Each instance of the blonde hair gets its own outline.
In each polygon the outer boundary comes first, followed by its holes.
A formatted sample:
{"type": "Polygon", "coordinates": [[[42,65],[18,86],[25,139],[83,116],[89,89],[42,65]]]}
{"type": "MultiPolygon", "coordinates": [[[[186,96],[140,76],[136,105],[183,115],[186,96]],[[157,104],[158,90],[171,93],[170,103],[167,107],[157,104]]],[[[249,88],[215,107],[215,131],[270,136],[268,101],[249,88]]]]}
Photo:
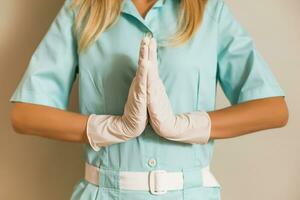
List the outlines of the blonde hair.
{"type": "MultiPolygon", "coordinates": [[[[75,20],[75,25],[73,30],[76,34],[80,32],[79,44],[78,45],[79,52],[83,51],[102,33],[116,22],[121,12],[121,6],[122,0],[73,0],[71,5],[71,9],[78,9],[75,20]]],[[[191,38],[195,33],[200,25],[202,21],[204,10],[207,0],[180,0],[179,13],[178,27],[176,33],[171,36],[168,40],[168,44],[176,46],[185,42],[191,38]]]]}

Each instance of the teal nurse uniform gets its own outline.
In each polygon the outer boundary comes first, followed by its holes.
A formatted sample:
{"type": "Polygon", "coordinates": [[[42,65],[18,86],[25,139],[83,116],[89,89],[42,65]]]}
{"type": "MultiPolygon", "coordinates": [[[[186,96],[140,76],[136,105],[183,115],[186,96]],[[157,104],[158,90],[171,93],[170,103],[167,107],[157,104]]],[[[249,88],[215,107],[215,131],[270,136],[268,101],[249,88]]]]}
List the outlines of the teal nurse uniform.
{"type": "MultiPolygon", "coordinates": [[[[45,105],[66,110],[69,102],[69,97],[73,82],[78,75],[79,81],[79,105],[80,113],[87,115],[92,113],[103,114],[121,115],[127,98],[129,87],[137,69],[138,54],[140,41],[146,33],[151,33],[157,40],[159,44],[176,31],[178,0],[158,0],[148,13],[145,19],[141,17],[133,3],[129,0],[123,0],[121,14],[117,22],[100,36],[86,52],[79,54],[77,50],[78,35],[72,34],[72,28],[76,11],[67,10],[72,0],[65,0],[64,4],[44,37],[33,54],[28,67],[10,100],[45,105]]],[[[257,50],[251,38],[236,20],[223,0],[208,0],[206,7],[202,24],[193,38],[183,45],[176,47],[158,46],[159,74],[164,84],[173,109],[174,113],[180,113],[200,110],[211,111],[215,110],[216,88],[218,81],[231,105],[255,99],[276,96],[284,96],[284,92],[280,87],[276,78],[257,50]]],[[[220,187],[204,187],[190,169],[208,166],[212,158],[214,143],[212,139],[206,145],[196,144],[187,144],[168,140],[158,136],[149,124],[140,136],[125,142],[103,147],[97,152],[93,150],[89,144],[82,144],[85,152],[85,162],[104,169],[101,181],[103,186],[99,187],[82,178],[75,184],[71,199],[76,200],[148,200],[152,199],[169,200],[220,200],[220,187]],[[120,190],[118,183],[118,170],[135,171],[148,171],[156,169],[163,169],[169,171],[182,171],[185,177],[184,188],[180,190],[173,190],[161,195],[154,195],[147,191],[120,190]]]]}

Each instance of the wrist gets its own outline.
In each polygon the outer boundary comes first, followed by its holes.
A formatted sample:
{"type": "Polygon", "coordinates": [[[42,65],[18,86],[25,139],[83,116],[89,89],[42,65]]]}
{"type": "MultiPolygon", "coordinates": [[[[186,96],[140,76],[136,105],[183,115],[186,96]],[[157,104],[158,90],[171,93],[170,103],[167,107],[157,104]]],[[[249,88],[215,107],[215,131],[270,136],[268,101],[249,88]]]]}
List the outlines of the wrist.
{"type": "Polygon", "coordinates": [[[210,138],[211,128],[211,119],[209,115],[206,111],[196,111],[191,113],[191,117],[193,120],[195,129],[194,130],[194,131],[196,134],[194,142],[200,144],[207,144],[210,138]]]}
{"type": "Polygon", "coordinates": [[[88,141],[90,145],[95,151],[99,151],[101,147],[97,146],[97,145],[94,141],[96,126],[95,128],[96,123],[96,121],[95,123],[96,117],[98,115],[94,114],[90,114],[87,120],[86,132],[86,136],[88,141]]]}

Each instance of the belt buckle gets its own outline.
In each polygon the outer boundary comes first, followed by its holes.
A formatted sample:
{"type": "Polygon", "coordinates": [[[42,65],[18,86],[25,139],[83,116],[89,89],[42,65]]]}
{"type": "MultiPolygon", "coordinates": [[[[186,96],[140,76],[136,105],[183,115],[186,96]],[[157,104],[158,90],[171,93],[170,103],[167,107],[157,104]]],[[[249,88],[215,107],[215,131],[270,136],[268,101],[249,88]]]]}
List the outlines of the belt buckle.
{"type": "Polygon", "coordinates": [[[155,195],[159,195],[167,193],[167,189],[166,187],[167,181],[166,177],[167,173],[166,170],[151,170],[149,176],[149,182],[150,192],[155,195]]]}

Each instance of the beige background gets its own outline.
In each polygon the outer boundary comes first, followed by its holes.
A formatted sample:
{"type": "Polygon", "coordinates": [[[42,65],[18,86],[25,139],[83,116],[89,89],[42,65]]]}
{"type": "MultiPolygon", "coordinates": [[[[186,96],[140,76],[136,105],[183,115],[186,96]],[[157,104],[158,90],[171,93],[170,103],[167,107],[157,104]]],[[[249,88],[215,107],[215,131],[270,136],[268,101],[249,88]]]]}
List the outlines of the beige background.
{"type": "MultiPolygon", "coordinates": [[[[246,0],[242,1],[226,0],[238,19],[250,33],[254,39],[258,48],[270,65],[287,95],[286,99],[289,105],[290,115],[289,123],[285,128],[263,131],[232,139],[217,140],[212,169],[222,186],[222,200],[300,200],[300,191],[298,187],[300,183],[300,143],[299,122],[300,100],[299,83],[297,79],[300,74],[300,29],[299,25],[300,13],[300,0],[262,0],[258,1],[246,0]]],[[[64,0],[0,0],[0,58],[1,62],[0,73],[0,158],[0,199],[11,200],[21,199],[26,200],[58,200],[69,199],[74,185],[83,175],[84,160],[81,145],[69,142],[56,141],[40,137],[15,134],[12,129],[8,118],[11,105],[8,100],[26,68],[31,55],[48,28],[64,0]]],[[[72,92],[70,109],[77,112],[77,80],[72,92]]],[[[229,106],[228,102],[219,87],[218,98],[218,108],[229,106]]]]}

